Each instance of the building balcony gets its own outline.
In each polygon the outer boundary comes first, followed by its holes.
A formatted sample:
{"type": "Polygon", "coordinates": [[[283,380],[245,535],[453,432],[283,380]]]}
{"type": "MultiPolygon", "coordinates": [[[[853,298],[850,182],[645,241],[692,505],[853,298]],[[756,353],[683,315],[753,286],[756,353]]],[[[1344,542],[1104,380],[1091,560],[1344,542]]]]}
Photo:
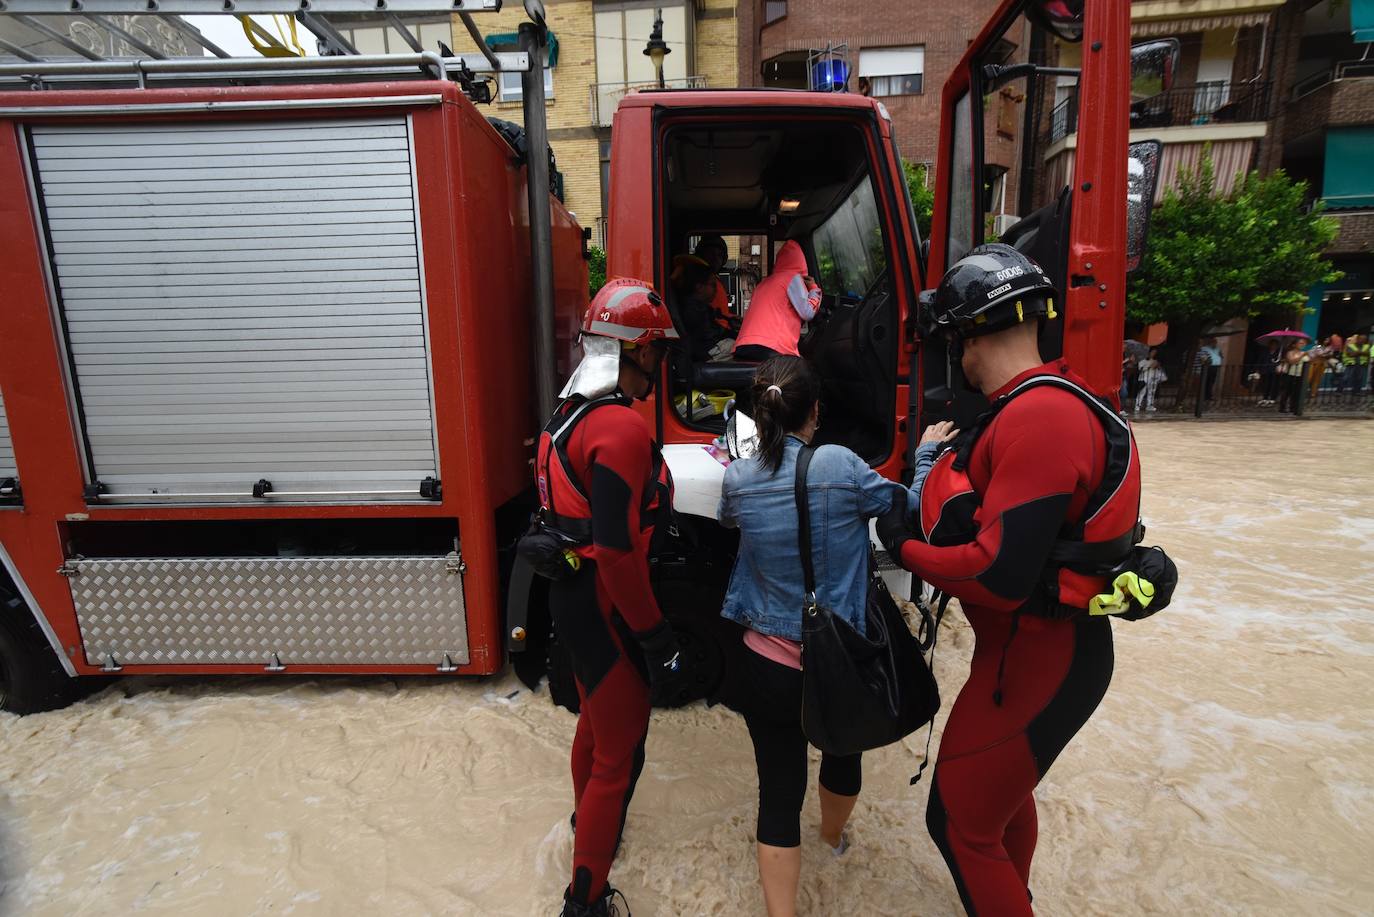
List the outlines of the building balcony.
{"type": "MultiPolygon", "coordinates": [[[[1271,115],[1271,82],[1232,83],[1226,82],[1205,82],[1191,85],[1177,86],[1154,97],[1131,104],[1131,129],[1147,131],[1169,128],[1196,128],[1268,121],[1271,115]]],[[[1075,90],[1050,112],[1046,143],[1052,146],[1078,131],[1078,94],[1075,90]]],[[[1186,140],[1191,138],[1181,136],[1173,139],[1186,140]]]]}
{"type": "MultiPolygon", "coordinates": [[[[655,80],[645,82],[617,82],[591,84],[590,89],[590,115],[592,126],[609,127],[619,103],[624,96],[634,91],[658,89],[659,85],[655,80]]],[[[703,76],[692,76],[683,78],[665,80],[664,89],[702,89],[707,87],[707,78],[703,76]]]]}
{"type": "Polygon", "coordinates": [[[1284,142],[1288,143],[1302,138],[1315,131],[1334,126],[1360,126],[1374,124],[1374,61],[1354,61],[1341,63],[1296,85],[1288,105],[1288,115],[1284,128],[1284,142]]]}
{"type": "MultiPolygon", "coordinates": [[[[1328,209],[1324,212],[1325,216],[1336,219],[1340,226],[1339,235],[1325,251],[1330,255],[1367,255],[1374,254],[1374,206],[1365,205],[1363,209],[1342,211],[1334,208],[1342,206],[1360,206],[1352,197],[1342,200],[1338,198],[1324,199],[1328,209]]],[[[1373,196],[1364,196],[1363,202],[1369,202],[1373,196]]]]}

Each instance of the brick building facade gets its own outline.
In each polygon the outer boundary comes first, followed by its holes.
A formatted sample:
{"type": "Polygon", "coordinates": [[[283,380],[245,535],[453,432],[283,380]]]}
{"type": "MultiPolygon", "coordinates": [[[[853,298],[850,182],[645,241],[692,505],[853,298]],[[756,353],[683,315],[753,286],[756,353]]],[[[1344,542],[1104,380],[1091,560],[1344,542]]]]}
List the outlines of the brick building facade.
{"type": "Polygon", "coordinates": [[[759,86],[775,85],[806,89],[805,57],[808,51],[824,49],[828,45],[847,45],[851,72],[850,91],[859,91],[858,78],[864,75],[864,50],[919,47],[922,66],[919,84],[909,82],[891,89],[908,90],[878,94],[892,116],[898,146],[906,160],[929,163],[935,159],[939,141],[940,91],[947,77],[998,5],[998,0],[968,0],[959,4],[938,0],[785,0],[744,0],[738,5],[740,85],[759,86]]]}
{"type": "Polygon", "coordinates": [[[1369,44],[1374,35],[1354,21],[1355,7],[1347,0],[1289,0],[1275,18],[1276,42],[1275,79],[1281,93],[1272,125],[1274,141],[1262,168],[1278,166],[1309,183],[1313,199],[1322,201],[1328,215],[1340,222],[1340,234],[1327,251],[1335,267],[1345,273],[1339,281],[1312,289],[1303,326],[1308,333],[1322,338],[1333,332],[1344,335],[1374,326],[1374,171],[1369,168],[1370,153],[1374,150],[1374,62],[1368,59],[1369,44]]]}
{"type": "MultiPolygon", "coordinates": [[[[733,0],[545,0],[547,20],[558,51],[546,78],[548,134],[563,178],[564,200],[583,226],[593,229],[593,243],[604,246],[605,226],[603,217],[608,190],[611,120],[620,98],[626,93],[653,86],[656,74],[644,52],[656,10],[663,10],[664,38],[669,48],[664,67],[665,84],[671,88],[695,86],[732,88],[737,85],[737,25],[733,0]]],[[[526,16],[520,3],[507,2],[501,12],[476,18],[488,43],[504,50],[526,16]]],[[[522,109],[516,77],[510,74],[496,100],[484,110],[488,115],[521,123],[522,109]]],[[[453,22],[453,48],[461,53],[478,50],[459,19],[453,22]]]]}

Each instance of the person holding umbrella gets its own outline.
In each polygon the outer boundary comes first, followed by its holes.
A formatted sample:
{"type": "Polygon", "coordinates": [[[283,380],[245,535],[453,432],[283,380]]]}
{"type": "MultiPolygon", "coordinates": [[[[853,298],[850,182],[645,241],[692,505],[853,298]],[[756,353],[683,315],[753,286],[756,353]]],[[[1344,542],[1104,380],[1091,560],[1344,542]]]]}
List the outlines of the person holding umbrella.
{"type": "Polygon", "coordinates": [[[1310,339],[1302,332],[1289,329],[1283,329],[1263,334],[1257,338],[1255,342],[1269,345],[1270,349],[1267,357],[1268,363],[1264,370],[1267,377],[1264,388],[1264,396],[1259,403],[1262,406],[1275,404],[1276,400],[1280,403],[1279,411],[1285,410],[1283,405],[1288,401],[1284,397],[1288,376],[1286,360],[1290,342],[1304,343],[1310,339]]]}
{"type": "Polygon", "coordinates": [[[1284,347],[1284,354],[1279,368],[1280,380],[1278,407],[1280,413],[1297,413],[1301,390],[1302,378],[1310,358],[1303,350],[1303,345],[1308,339],[1304,336],[1289,339],[1284,347]]]}

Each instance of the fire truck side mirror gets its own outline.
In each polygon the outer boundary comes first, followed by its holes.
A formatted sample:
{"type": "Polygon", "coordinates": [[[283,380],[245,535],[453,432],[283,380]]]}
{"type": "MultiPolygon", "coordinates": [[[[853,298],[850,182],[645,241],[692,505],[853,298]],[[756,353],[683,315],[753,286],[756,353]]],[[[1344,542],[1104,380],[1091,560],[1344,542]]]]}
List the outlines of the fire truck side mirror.
{"type": "Polygon", "coordinates": [[[1034,0],[1027,11],[1030,18],[1042,27],[1050,31],[1064,41],[1079,42],[1083,40],[1084,14],[1084,0],[1034,0]]]}
{"type": "Polygon", "coordinates": [[[1160,159],[1162,154],[1162,144],[1157,139],[1135,142],[1128,147],[1127,176],[1127,237],[1126,268],[1128,273],[1135,271],[1141,265],[1156,192],[1160,159]]]}
{"type": "Polygon", "coordinates": [[[1175,37],[1134,44],[1131,49],[1131,100],[1134,105],[1169,91],[1172,87],[1179,64],[1181,43],[1175,37]]]}

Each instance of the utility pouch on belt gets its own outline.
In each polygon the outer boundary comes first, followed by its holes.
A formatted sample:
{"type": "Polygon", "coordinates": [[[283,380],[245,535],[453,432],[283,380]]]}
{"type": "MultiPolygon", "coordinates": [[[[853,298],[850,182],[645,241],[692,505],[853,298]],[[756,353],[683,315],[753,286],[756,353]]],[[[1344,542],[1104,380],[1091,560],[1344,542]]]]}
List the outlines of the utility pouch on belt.
{"type": "Polygon", "coordinates": [[[528,563],[537,575],[555,581],[568,578],[581,568],[581,558],[573,551],[581,542],[572,536],[562,532],[546,523],[541,513],[535,516],[528,531],[517,543],[517,554],[528,563]]]}
{"type": "Polygon", "coordinates": [[[1111,614],[1129,621],[1140,620],[1150,616],[1168,606],[1178,582],[1178,573],[1175,564],[1161,548],[1136,546],[1125,560],[1111,571],[1109,585],[1112,591],[1094,596],[1089,602],[1089,614],[1096,616],[1111,614]]]}

